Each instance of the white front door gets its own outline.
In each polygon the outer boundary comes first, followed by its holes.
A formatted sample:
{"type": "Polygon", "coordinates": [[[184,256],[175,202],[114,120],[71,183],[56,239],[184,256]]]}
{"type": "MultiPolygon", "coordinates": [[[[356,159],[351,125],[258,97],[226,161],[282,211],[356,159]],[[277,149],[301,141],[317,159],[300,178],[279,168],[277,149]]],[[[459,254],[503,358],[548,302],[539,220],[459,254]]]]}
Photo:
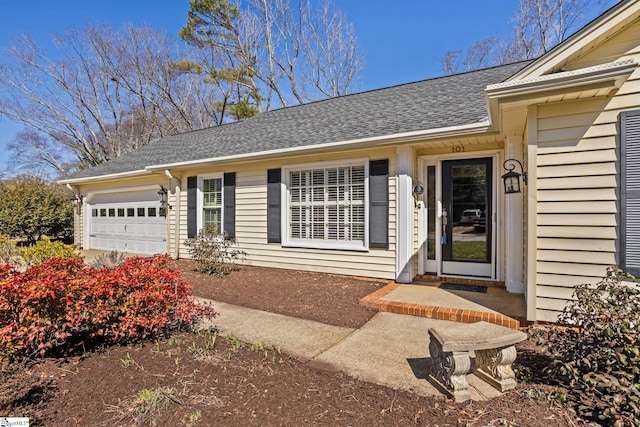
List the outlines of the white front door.
{"type": "Polygon", "coordinates": [[[493,207],[493,174],[492,169],[493,157],[442,161],[441,224],[442,274],[488,277],[493,275],[492,253],[493,249],[492,229],[493,207]]]}
{"type": "Polygon", "coordinates": [[[495,278],[495,243],[494,216],[495,206],[494,199],[495,185],[493,156],[461,159],[442,160],[426,167],[425,205],[424,214],[426,218],[424,253],[424,266],[425,272],[446,276],[466,276],[482,278],[495,278]]]}

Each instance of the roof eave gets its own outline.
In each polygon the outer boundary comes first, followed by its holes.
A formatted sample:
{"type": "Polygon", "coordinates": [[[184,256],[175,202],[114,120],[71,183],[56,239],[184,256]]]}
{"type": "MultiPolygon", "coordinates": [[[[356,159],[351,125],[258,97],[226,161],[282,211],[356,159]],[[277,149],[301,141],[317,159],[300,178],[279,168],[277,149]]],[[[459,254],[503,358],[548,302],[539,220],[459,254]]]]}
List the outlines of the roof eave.
{"type": "Polygon", "coordinates": [[[611,83],[615,86],[619,87],[639,65],[633,60],[625,60],[577,70],[546,75],[540,77],[521,80],[522,81],[510,81],[487,86],[485,93],[490,98],[503,98],[518,95],[535,94],[549,90],[566,89],[595,84],[600,83],[611,83]]]}
{"type": "Polygon", "coordinates": [[[249,153],[172,163],[146,166],[145,171],[163,171],[169,169],[185,169],[195,167],[250,160],[254,161],[294,155],[309,154],[337,149],[359,149],[401,143],[410,143],[416,141],[455,136],[462,136],[490,131],[491,124],[488,120],[477,123],[396,134],[328,143],[249,153]]]}
{"type": "Polygon", "coordinates": [[[119,173],[103,175],[88,177],[75,178],[67,179],[62,179],[57,181],[58,184],[63,184],[73,185],[84,184],[97,181],[109,180],[116,179],[129,178],[136,177],[149,174],[149,171],[143,169],[141,170],[131,171],[119,173]]]}

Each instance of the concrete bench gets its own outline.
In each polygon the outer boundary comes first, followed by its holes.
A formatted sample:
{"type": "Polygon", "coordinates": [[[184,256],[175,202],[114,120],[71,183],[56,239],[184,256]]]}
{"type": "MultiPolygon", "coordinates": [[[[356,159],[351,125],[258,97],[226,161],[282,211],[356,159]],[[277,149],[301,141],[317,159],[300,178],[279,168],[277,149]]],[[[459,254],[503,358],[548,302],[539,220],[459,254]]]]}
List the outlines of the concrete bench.
{"type": "Polygon", "coordinates": [[[429,347],[430,355],[432,360],[431,373],[432,378],[444,385],[452,394],[456,402],[463,402],[470,399],[469,387],[465,376],[472,371],[471,351],[475,352],[475,361],[472,372],[502,392],[516,387],[515,375],[511,366],[516,358],[515,344],[526,339],[527,335],[522,332],[482,321],[470,324],[457,323],[446,327],[436,328],[429,328],[430,343],[429,347]]]}

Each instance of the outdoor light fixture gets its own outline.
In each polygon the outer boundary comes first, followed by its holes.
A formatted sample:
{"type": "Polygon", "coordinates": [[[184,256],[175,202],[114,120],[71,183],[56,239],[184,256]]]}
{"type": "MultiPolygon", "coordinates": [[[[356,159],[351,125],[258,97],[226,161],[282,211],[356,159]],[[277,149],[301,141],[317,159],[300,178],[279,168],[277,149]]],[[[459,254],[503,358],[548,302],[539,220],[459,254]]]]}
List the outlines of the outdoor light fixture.
{"type": "Polygon", "coordinates": [[[161,187],[157,194],[159,195],[161,208],[166,208],[167,206],[167,196],[168,192],[166,188],[164,188],[161,184],[160,188],[161,187]]]}
{"type": "Polygon", "coordinates": [[[527,184],[527,173],[523,169],[522,163],[516,159],[507,159],[503,164],[503,168],[507,171],[502,177],[504,182],[504,186],[505,194],[521,193],[520,180],[520,176],[522,176],[524,184],[527,184]],[[516,164],[520,166],[520,173],[514,171],[516,164]]]}
{"type": "Polygon", "coordinates": [[[77,209],[81,207],[82,205],[83,200],[83,196],[80,194],[74,194],[70,199],[73,208],[77,209]]]}
{"type": "Polygon", "coordinates": [[[424,192],[424,187],[422,184],[418,183],[413,188],[413,195],[415,196],[413,197],[422,195],[424,192]]]}

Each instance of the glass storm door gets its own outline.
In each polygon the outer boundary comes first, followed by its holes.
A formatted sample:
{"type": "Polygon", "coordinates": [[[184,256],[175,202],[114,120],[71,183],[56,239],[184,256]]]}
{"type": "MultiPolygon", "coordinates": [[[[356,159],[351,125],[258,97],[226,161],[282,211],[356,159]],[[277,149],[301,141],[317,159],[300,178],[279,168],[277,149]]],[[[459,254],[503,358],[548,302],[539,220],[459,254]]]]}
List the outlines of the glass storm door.
{"type": "Polygon", "coordinates": [[[492,191],[493,185],[492,158],[478,158],[474,159],[442,161],[442,215],[440,219],[441,237],[442,274],[483,277],[491,277],[493,272],[492,259],[492,217],[492,191]]]}

